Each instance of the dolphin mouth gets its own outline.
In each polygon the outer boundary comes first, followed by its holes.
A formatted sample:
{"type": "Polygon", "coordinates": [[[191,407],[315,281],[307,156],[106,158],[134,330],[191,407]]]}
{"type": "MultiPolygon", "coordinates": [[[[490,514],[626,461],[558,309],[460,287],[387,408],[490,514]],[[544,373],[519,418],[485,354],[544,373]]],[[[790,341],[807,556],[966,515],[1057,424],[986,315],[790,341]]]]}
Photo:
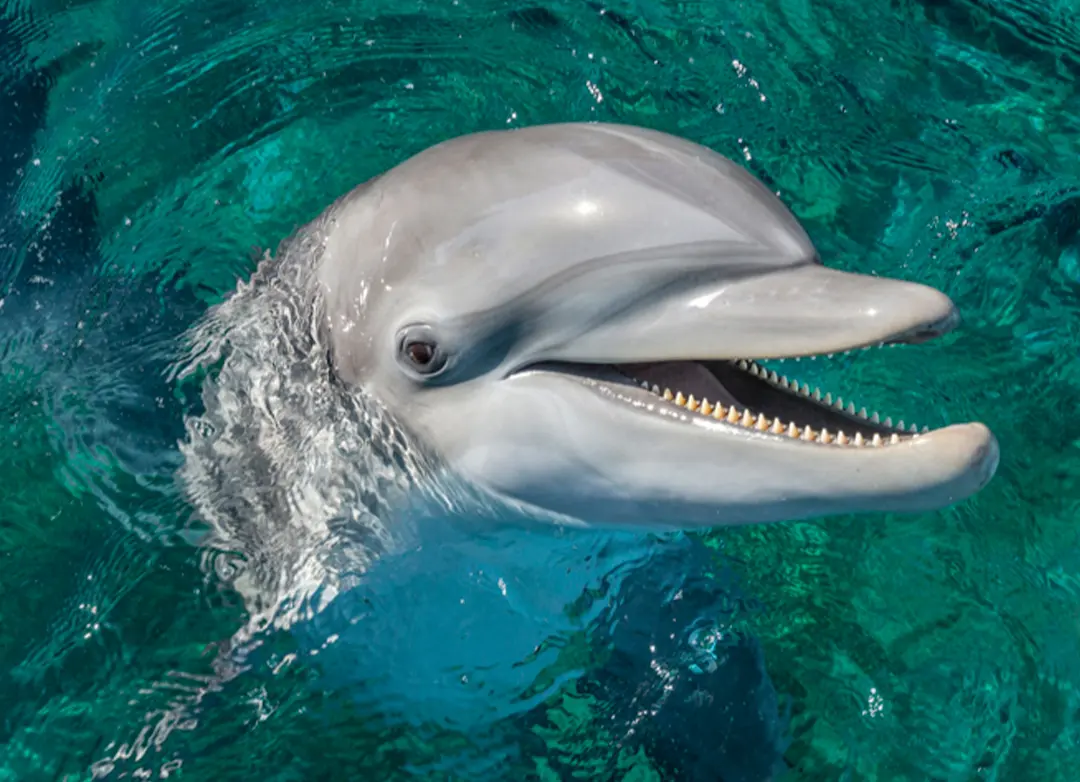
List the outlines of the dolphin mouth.
{"type": "MultiPolygon", "coordinates": [[[[691,423],[699,421],[787,441],[819,446],[844,446],[878,448],[900,445],[936,430],[881,413],[842,397],[769,369],[753,358],[731,359],[683,360],[627,364],[611,363],[543,362],[523,368],[520,373],[549,372],[570,376],[610,398],[653,412],[664,413],[691,423]]],[[[933,338],[948,329],[933,334],[922,330],[918,335],[826,355],[831,358],[892,344],[915,344],[933,338]]],[[[814,360],[825,355],[809,354],[789,357],[794,360],[814,360]]]]}
{"type": "Polygon", "coordinates": [[[784,439],[829,446],[881,447],[898,444],[930,431],[928,427],[885,416],[855,402],[766,368],[753,359],[664,362],[632,365],[610,365],[609,370],[621,374],[626,381],[649,393],[653,404],[666,406],[728,425],[784,439]]]}
{"type": "Polygon", "coordinates": [[[785,376],[761,363],[831,358],[888,346],[923,344],[953,331],[961,320],[952,302],[937,290],[917,284],[833,270],[819,265],[806,265],[721,286],[672,296],[646,312],[626,314],[604,331],[575,342],[556,359],[526,368],[570,375],[608,397],[676,420],[707,425],[721,432],[730,429],[780,440],[822,446],[885,448],[911,442],[937,430],[869,409],[855,401],[785,376]],[[726,354],[727,339],[717,340],[716,333],[725,332],[729,340],[754,346],[750,355],[726,354]],[[691,338],[679,338],[674,324],[691,338]],[[709,324],[711,310],[718,318],[709,324]]]}

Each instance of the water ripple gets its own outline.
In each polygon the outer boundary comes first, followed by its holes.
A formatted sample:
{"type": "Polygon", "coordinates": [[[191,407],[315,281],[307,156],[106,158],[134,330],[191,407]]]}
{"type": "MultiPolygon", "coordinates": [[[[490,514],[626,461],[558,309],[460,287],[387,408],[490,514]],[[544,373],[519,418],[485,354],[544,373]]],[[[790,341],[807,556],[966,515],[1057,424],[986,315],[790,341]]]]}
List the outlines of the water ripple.
{"type": "MultiPolygon", "coordinates": [[[[1080,633],[1077,623],[1080,405],[1080,167],[1075,153],[1079,32],[1069,5],[1012,0],[870,3],[847,1],[532,3],[356,0],[291,7],[227,1],[50,3],[18,0],[0,5],[0,421],[3,425],[0,605],[0,774],[19,779],[144,776],[407,779],[446,775],[454,757],[480,779],[657,776],[675,779],[764,777],[730,742],[775,749],[805,779],[1065,779],[1079,759],[1075,722],[1080,633]],[[411,695],[370,685],[380,666],[443,674],[440,627],[484,632],[483,622],[448,622],[462,597],[511,613],[522,591],[545,595],[551,585],[515,584],[509,572],[455,573],[403,632],[360,598],[391,606],[406,593],[355,579],[355,562],[318,548],[329,540],[388,547],[353,518],[329,516],[285,575],[315,583],[328,568],[343,574],[339,591],[302,594],[278,607],[297,631],[254,620],[234,587],[259,566],[243,549],[200,550],[207,530],[175,483],[184,416],[201,410],[201,376],[171,377],[182,331],[251,274],[264,252],[339,194],[423,147],[463,132],[558,120],[623,120],[681,133],[743,162],[792,206],[831,265],[918,279],[946,290],[963,308],[965,327],[941,344],[823,364],[808,371],[832,387],[858,387],[866,405],[910,409],[928,423],[980,417],[998,433],[1004,458],[995,483],[962,508],[918,517],[849,518],[720,532],[632,577],[616,568],[546,606],[562,622],[523,655],[521,694],[541,701],[487,736],[404,721],[387,706],[411,695]],[[790,697],[790,736],[738,718],[731,705],[751,701],[780,714],[790,697]]],[[[327,432],[295,430],[279,446],[310,455],[307,470],[329,470],[327,432]]],[[[284,514],[318,503],[297,481],[270,495],[284,514]]],[[[283,533],[270,546],[297,545],[283,533]]]]}

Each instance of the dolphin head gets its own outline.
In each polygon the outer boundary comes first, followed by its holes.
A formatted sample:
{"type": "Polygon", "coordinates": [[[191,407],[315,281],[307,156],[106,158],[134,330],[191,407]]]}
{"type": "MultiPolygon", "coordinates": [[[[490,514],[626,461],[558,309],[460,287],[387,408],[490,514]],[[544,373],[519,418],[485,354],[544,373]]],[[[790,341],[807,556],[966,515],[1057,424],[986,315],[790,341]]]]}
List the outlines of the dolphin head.
{"type": "Polygon", "coordinates": [[[323,223],[323,251],[318,271],[333,369],[342,382],[371,394],[448,469],[499,498],[566,520],[634,528],[687,528],[774,521],[850,512],[931,510],[964,499],[986,484],[997,468],[998,446],[987,426],[971,422],[916,434],[846,408],[760,367],[759,360],[810,356],[935,337],[957,324],[956,308],[946,295],[924,285],[827,269],[791,212],[750,173],[717,153],[676,137],[635,127],[573,123],[470,135],[432,147],[355,190],[328,210],[323,223]]]}

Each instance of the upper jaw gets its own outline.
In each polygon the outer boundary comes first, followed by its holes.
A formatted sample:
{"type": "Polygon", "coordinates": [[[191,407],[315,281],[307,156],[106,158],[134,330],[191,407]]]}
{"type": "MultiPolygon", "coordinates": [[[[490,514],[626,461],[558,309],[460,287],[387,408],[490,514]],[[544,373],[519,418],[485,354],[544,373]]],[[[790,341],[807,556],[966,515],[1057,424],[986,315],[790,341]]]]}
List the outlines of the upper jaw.
{"type": "Polygon", "coordinates": [[[945,333],[957,325],[960,318],[951,299],[935,289],[914,283],[840,271],[814,263],[804,263],[751,276],[670,292],[607,321],[546,352],[545,359],[578,363],[626,364],[683,361],[790,358],[835,353],[891,342],[918,342],[945,333]]]}

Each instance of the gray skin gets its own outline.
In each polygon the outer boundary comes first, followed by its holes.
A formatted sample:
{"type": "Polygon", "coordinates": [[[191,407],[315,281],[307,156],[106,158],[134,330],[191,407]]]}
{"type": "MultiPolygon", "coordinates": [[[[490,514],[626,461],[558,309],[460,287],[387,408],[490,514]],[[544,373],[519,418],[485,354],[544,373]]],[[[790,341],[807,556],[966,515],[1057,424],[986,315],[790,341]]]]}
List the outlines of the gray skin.
{"type": "Polygon", "coordinates": [[[319,271],[335,370],[346,384],[370,391],[456,474],[501,496],[587,524],[689,528],[774,521],[857,511],[913,511],[939,508],[965,498],[986,484],[997,466],[997,446],[988,428],[978,423],[955,425],[881,448],[831,447],[717,421],[664,402],[619,372],[676,389],[696,385],[713,401],[730,398],[725,389],[693,362],[648,368],[633,365],[725,359],[781,358],[830,353],[944,332],[958,320],[948,297],[926,286],[824,268],[807,236],[783,203],[741,167],[699,145],[640,128],[589,124],[547,126],[459,138],[423,152],[347,198],[326,221],[326,248],[319,271]],[[439,372],[420,372],[399,350],[402,337],[434,342],[444,364],[439,372]]]}
{"type": "Polygon", "coordinates": [[[497,719],[539,701],[559,680],[519,698],[556,659],[563,640],[596,618],[627,572],[686,542],[680,531],[863,511],[920,511],[960,501],[986,484],[998,465],[997,441],[981,423],[955,425],[914,437],[777,387],[728,362],[830,353],[887,342],[926,340],[956,325],[956,309],[945,295],[922,285],[826,269],[793,215],[740,166],[696,144],[643,128],[573,123],[470,135],[432,147],[344,196],[298,233],[190,333],[193,353],[180,376],[214,365],[203,385],[204,412],[188,418],[181,478],[207,534],[207,564],[244,596],[252,622],[233,639],[233,656],[266,627],[291,627],[337,677],[366,679],[362,690],[438,720],[467,725],[497,719]],[[702,398],[753,413],[748,426],[693,409],[702,398]],[[583,615],[565,609],[587,589],[593,609],[583,615]]]}

